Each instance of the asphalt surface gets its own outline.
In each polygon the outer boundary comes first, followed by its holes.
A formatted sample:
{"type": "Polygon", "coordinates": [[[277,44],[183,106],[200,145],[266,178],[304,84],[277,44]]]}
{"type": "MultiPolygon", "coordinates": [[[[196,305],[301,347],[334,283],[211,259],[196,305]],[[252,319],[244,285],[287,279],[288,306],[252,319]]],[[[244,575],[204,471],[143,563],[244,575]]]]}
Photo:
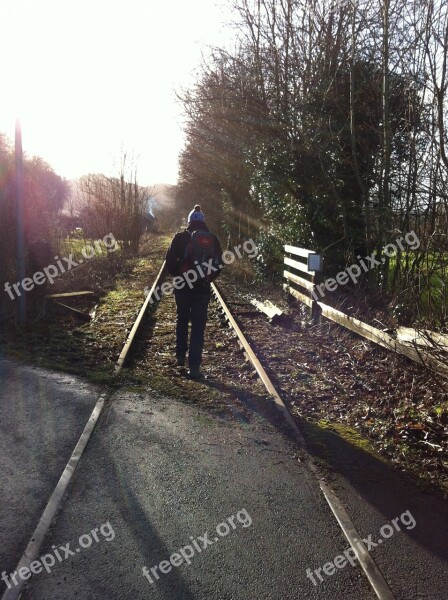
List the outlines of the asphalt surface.
{"type": "Polygon", "coordinates": [[[332,485],[348,510],[352,521],[363,538],[370,536],[372,541],[371,554],[399,600],[448,600],[448,503],[431,493],[418,489],[414,483],[374,455],[355,448],[328,431],[325,435],[325,443],[328,449],[332,471],[332,485]],[[392,533],[388,526],[396,517],[399,531],[394,525],[392,533]]]}
{"type": "MultiPolygon", "coordinates": [[[[296,447],[278,422],[268,420],[253,406],[248,418],[235,412],[233,417],[222,417],[197,406],[168,399],[157,394],[120,391],[109,399],[70,485],[60,513],[41,550],[49,572],[41,568],[27,581],[22,600],[181,599],[243,600],[342,599],[370,600],[376,598],[358,566],[322,569],[349,548],[314,478],[305,466],[296,447]]],[[[98,391],[72,378],[2,361],[0,367],[2,499],[0,515],[0,570],[12,573],[98,397],[98,391]]],[[[448,521],[445,503],[416,490],[386,466],[365,453],[358,454],[329,434],[328,446],[333,458],[333,483],[362,536],[377,544],[371,552],[399,600],[446,600],[448,596],[448,521]],[[390,525],[393,518],[400,531],[390,525]]]]}
{"type": "MultiPolygon", "coordinates": [[[[61,598],[92,599],[128,598],[137,599],[277,599],[316,598],[341,599],[347,596],[369,600],[374,597],[359,569],[349,566],[315,586],[306,575],[306,569],[320,567],[341,552],[347,545],[313,477],[298,460],[294,445],[274,427],[255,414],[251,421],[222,419],[196,407],[155,396],[120,393],[106,406],[73,480],[62,511],[42,550],[43,555],[69,543],[74,553],[45,572],[34,575],[28,582],[23,598],[52,600],[61,598]],[[185,561],[164,574],[157,570],[152,583],[142,574],[144,565],[149,570],[189,545],[195,550],[188,566],[185,561]],[[221,537],[215,528],[233,516],[234,528],[221,537]],[[87,534],[96,528],[98,539],[87,548],[87,534]],[[205,533],[213,544],[203,549],[205,533]],[[196,540],[201,552],[193,548],[196,540]]],[[[226,533],[226,527],[222,525],[219,532],[226,533]]]]}
{"type": "MultiPolygon", "coordinates": [[[[12,572],[27,545],[41,515],[83,430],[98,397],[99,393],[95,388],[68,375],[49,372],[41,369],[17,365],[11,361],[0,359],[0,569],[12,572]]],[[[0,591],[5,588],[1,583],[0,591]]]]}

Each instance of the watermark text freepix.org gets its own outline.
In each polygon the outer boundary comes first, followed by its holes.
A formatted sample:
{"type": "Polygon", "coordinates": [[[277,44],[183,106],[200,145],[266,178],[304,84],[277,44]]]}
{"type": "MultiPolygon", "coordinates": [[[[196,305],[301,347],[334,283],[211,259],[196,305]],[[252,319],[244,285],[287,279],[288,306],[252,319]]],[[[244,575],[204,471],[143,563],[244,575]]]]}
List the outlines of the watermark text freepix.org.
{"type": "MultiPolygon", "coordinates": [[[[253,240],[251,239],[235,247],[233,252],[229,250],[224,251],[222,255],[222,263],[214,267],[212,259],[199,265],[195,260],[196,267],[190,269],[181,275],[173,277],[173,282],[165,282],[156,288],[149,302],[151,305],[155,301],[159,301],[161,295],[171,295],[175,289],[178,290],[184,289],[186,285],[192,290],[193,284],[198,281],[199,277],[204,278],[222,269],[224,265],[228,265],[233,263],[237,257],[242,259],[241,247],[249,258],[255,258],[258,253],[258,248],[253,240]]],[[[144,290],[145,296],[147,296],[150,288],[147,286],[144,290]]]]}
{"type": "Polygon", "coordinates": [[[73,550],[70,547],[70,542],[60,546],[52,545],[53,552],[42,555],[38,559],[31,562],[29,567],[22,567],[7,576],[6,570],[2,572],[1,578],[6,584],[9,589],[19,584],[19,580],[26,581],[34,574],[36,575],[40,573],[45,569],[49,574],[56,563],[57,558],[58,564],[82,551],[82,549],[87,549],[92,545],[93,541],[100,542],[101,540],[98,531],[106,542],[112,541],[115,537],[115,533],[112,526],[109,521],[99,527],[92,529],[89,533],[81,535],[78,541],[79,546],[73,550]]]}
{"type": "Polygon", "coordinates": [[[168,560],[163,560],[158,564],[153,566],[150,570],[145,566],[142,569],[143,574],[151,584],[154,584],[154,579],[159,581],[160,577],[159,571],[162,574],[167,574],[171,571],[173,567],[179,567],[184,563],[190,566],[192,557],[218,542],[220,538],[226,537],[231,531],[237,529],[237,523],[241,524],[243,528],[247,528],[251,526],[252,520],[246,509],[242,509],[238,512],[217,525],[215,530],[218,537],[214,536],[212,540],[209,537],[208,531],[196,538],[190,536],[191,543],[184,546],[177,552],[173,553],[168,560]]]}
{"type": "Polygon", "coordinates": [[[400,523],[408,530],[413,529],[416,525],[416,521],[408,509],[398,517],[391,520],[391,524],[387,523],[380,528],[380,532],[381,538],[374,542],[371,534],[366,538],[361,541],[355,538],[356,550],[351,547],[346,550],[341,554],[337,556],[330,562],[328,562],[313,571],[307,567],[306,574],[315,587],[320,582],[324,581],[321,571],[328,577],[334,575],[337,571],[343,569],[349,562],[352,567],[356,566],[356,561],[363,555],[382,544],[384,540],[392,537],[394,533],[401,531],[400,523]]]}
{"type": "MultiPolygon", "coordinates": [[[[22,281],[12,284],[5,282],[4,289],[12,300],[16,299],[13,290],[17,297],[21,297],[22,291],[28,292],[34,289],[35,285],[41,286],[47,281],[52,285],[56,277],[75,268],[84,262],[81,258],[77,263],[71,253],[68,258],[64,257],[60,260],[58,256],[54,257],[57,265],[51,264],[39,271],[35,272],[33,276],[24,278],[22,281]],[[62,261],[65,261],[65,266],[62,261]]],[[[81,251],[82,256],[86,259],[90,259],[94,257],[96,253],[101,254],[103,245],[109,252],[114,252],[118,247],[117,242],[112,233],[108,233],[102,240],[97,240],[91,245],[84,246],[81,251]]]]}
{"type": "MultiPolygon", "coordinates": [[[[370,256],[365,257],[357,256],[360,264],[354,264],[339,273],[333,278],[327,278],[324,282],[317,285],[312,293],[314,300],[319,301],[316,291],[320,293],[320,298],[324,298],[325,290],[331,292],[335,291],[338,286],[347,284],[350,280],[355,284],[363,272],[365,273],[372,269],[385,263],[386,259],[385,257],[378,259],[374,251],[370,256]]],[[[382,250],[385,256],[390,258],[396,254],[399,249],[404,252],[405,248],[403,242],[404,240],[411,250],[416,250],[420,245],[420,241],[413,230],[404,236],[396,239],[394,243],[387,244],[382,250]]]]}

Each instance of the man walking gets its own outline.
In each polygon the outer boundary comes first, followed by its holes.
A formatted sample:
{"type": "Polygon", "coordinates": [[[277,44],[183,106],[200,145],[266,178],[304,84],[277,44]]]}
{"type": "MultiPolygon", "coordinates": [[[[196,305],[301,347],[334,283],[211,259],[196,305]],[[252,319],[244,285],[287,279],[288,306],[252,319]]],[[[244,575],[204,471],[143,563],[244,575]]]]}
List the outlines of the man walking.
{"type": "Polygon", "coordinates": [[[211,289],[210,284],[220,273],[223,265],[221,244],[216,236],[210,232],[205,222],[205,217],[200,205],[196,205],[188,216],[188,225],[186,230],[176,233],[166,254],[166,264],[168,272],[175,277],[193,270],[197,272],[197,281],[174,291],[177,310],[176,333],[176,357],[178,366],[185,366],[187,349],[188,351],[189,376],[194,379],[201,378],[200,365],[201,364],[208,305],[210,300],[211,289]],[[191,321],[191,328],[190,343],[188,348],[188,330],[191,321]]]}

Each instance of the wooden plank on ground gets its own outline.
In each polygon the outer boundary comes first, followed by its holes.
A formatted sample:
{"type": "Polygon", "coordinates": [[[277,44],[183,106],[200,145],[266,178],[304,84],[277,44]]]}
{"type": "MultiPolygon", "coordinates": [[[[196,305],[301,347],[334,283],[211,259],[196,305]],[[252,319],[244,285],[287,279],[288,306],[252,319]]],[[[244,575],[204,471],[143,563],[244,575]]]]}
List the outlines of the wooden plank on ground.
{"type": "Polygon", "coordinates": [[[398,327],[396,332],[398,340],[403,343],[408,343],[415,345],[443,350],[448,351],[448,335],[440,334],[439,333],[427,330],[418,330],[413,328],[403,327],[398,327]]]}
{"type": "Polygon", "coordinates": [[[316,253],[314,251],[287,245],[284,246],[285,251],[291,254],[294,254],[301,257],[308,258],[308,254],[312,254],[316,253]]]}
{"type": "Polygon", "coordinates": [[[54,302],[53,304],[58,307],[69,313],[77,318],[86,322],[91,321],[91,316],[88,314],[71,307],[59,302],[54,302]]]}
{"type": "Polygon", "coordinates": [[[76,292],[72,292],[62,293],[51,294],[44,296],[48,299],[67,298],[71,297],[90,296],[95,296],[95,293],[91,291],[80,291],[76,292]]]}
{"type": "Polygon", "coordinates": [[[283,274],[285,278],[310,291],[314,291],[314,284],[310,281],[291,273],[290,272],[285,270],[283,274]]]}
{"type": "Polygon", "coordinates": [[[331,320],[357,334],[385,348],[406,356],[414,361],[429,367],[448,378],[448,366],[427,353],[417,351],[416,349],[408,345],[403,344],[384,332],[353,317],[348,316],[334,308],[325,304],[318,302],[322,315],[331,320]]]}
{"type": "Polygon", "coordinates": [[[271,321],[277,319],[283,315],[283,311],[276,306],[268,300],[264,302],[257,301],[256,299],[252,299],[251,302],[257,309],[263,313],[268,316],[271,321]]]}

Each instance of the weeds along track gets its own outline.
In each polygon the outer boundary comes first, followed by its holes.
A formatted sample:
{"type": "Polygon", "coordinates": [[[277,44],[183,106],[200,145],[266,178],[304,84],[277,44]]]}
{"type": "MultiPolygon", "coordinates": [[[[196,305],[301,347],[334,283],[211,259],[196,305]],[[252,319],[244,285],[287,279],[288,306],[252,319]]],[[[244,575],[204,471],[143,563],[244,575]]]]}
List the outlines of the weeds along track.
{"type": "MultiPolygon", "coordinates": [[[[401,470],[412,473],[423,486],[431,485],[446,496],[448,492],[448,447],[447,422],[439,407],[444,406],[446,401],[446,383],[406,357],[395,354],[359,337],[331,322],[324,320],[315,325],[307,323],[304,317],[306,308],[295,302],[288,307],[283,296],[271,291],[274,300],[285,309],[288,316],[272,324],[264,317],[242,309],[237,318],[251,344],[289,409],[312,439],[318,433],[314,450],[326,461],[328,453],[320,451],[322,433],[328,441],[333,431],[360,449],[371,452],[373,447],[401,470]]],[[[241,286],[226,282],[225,291],[228,298],[241,297],[241,286]]],[[[265,290],[258,290],[261,297],[265,296],[265,290]]],[[[255,295],[252,290],[247,292],[247,297],[255,295]]]]}

